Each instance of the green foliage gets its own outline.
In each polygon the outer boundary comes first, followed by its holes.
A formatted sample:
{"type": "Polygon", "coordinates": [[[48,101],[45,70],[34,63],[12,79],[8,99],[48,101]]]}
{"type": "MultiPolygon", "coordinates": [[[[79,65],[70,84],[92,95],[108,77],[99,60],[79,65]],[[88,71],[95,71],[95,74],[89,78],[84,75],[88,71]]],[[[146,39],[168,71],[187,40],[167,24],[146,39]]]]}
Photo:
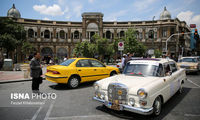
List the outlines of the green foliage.
{"type": "Polygon", "coordinates": [[[16,46],[16,42],[15,37],[11,34],[10,34],[4,33],[6,34],[2,34],[0,35],[0,39],[2,42],[3,49],[4,48],[7,50],[7,54],[9,51],[13,51],[14,50],[16,46]]]}
{"type": "Polygon", "coordinates": [[[73,51],[77,58],[78,57],[90,57],[88,58],[93,57],[94,57],[94,56],[96,52],[96,45],[93,43],[89,43],[88,41],[84,41],[86,42],[83,42],[76,44],[74,51],[73,51]]]}
{"type": "Polygon", "coordinates": [[[9,18],[0,18],[0,38],[2,39],[0,39],[2,43],[2,47],[5,49],[6,49],[7,53],[11,51],[13,51],[17,48],[16,47],[22,46],[24,41],[25,41],[26,35],[26,33],[23,26],[19,24],[18,24],[11,19],[9,18]]]}
{"type": "Polygon", "coordinates": [[[125,44],[124,49],[125,47],[124,52],[127,53],[135,53],[135,56],[143,56],[146,50],[146,48],[143,44],[136,40],[136,31],[133,29],[129,29],[127,30],[129,31],[125,32],[125,36],[121,39],[123,40],[125,44]]]}
{"type": "Polygon", "coordinates": [[[74,55],[75,53],[77,57],[83,56],[84,57],[93,57],[98,54],[100,60],[103,60],[104,56],[107,55],[111,55],[115,52],[114,50],[114,46],[113,42],[111,45],[108,40],[109,39],[102,38],[98,35],[96,34],[92,37],[92,41],[91,42],[87,41],[81,42],[83,43],[78,43],[75,47],[74,51],[74,55]]]}
{"type": "Polygon", "coordinates": [[[35,51],[33,49],[35,48],[33,46],[30,42],[26,41],[25,41],[22,46],[22,52],[27,55],[27,54],[31,54],[32,51],[35,51]]]}
{"type": "Polygon", "coordinates": [[[160,58],[162,56],[162,52],[158,49],[156,49],[155,51],[154,49],[154,54],[156,58],[160,58]]]}

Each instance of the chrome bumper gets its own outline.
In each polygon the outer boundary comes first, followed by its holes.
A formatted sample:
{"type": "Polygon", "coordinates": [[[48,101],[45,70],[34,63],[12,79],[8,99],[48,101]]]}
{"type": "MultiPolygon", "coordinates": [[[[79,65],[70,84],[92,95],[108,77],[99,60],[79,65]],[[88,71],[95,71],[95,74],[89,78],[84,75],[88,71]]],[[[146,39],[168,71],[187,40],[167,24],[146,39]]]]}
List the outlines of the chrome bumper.
{"type": "Polygon", "coordinates": [[[193,72],[198,72],[200,70],[196,69],[186,69],[184,70],[188,73],[193,72]]]}
{"type": "MultiPolygon", "coordinates": [[[[149,115],[153,113],[153,107],[149,108],[141,108],[133,107],[128,105],[120,104],[120,110],[130,111],[131,112],[140,114],[145,115],[149,115]]],[[[94,97],[93,96],[93,100],[95,100],[102,103],[109,108],[110,108],[107,101],[99,99],[100,98],[94,97]]]]}

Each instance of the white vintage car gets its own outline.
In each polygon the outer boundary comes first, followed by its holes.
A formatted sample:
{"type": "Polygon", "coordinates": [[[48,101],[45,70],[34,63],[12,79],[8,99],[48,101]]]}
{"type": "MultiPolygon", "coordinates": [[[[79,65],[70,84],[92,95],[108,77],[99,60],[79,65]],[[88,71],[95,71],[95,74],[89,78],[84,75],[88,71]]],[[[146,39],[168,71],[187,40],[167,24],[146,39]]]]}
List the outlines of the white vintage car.
{"type": "Polygon", "coordinates": [[[192,56],[188,57],[183,57],[177,61],[179,62],[177,63],[178,67],[183,68],[185,68],[186,72],[189,72],[187,73],[191,72],[195,72],[199,73],[200,69],[200,62],[199,57],[195,56],[192,56]]]}
{"type": "Polygon", "coordinates": [[[182,92],[182,85],[186,79],[185,69],[177,68],[176,62],[170,59],[140,59],[132,61],[128,62],[123,72],[123,74],[103,79],[94,83],[95,95],[93,99],[102,103],[107,107],[116,110],[124,110],[140,114],[147,115],[153,114],[155,115],[159,115],[161,111],[161,105],[174,95],[177,91],[182,92]]]}

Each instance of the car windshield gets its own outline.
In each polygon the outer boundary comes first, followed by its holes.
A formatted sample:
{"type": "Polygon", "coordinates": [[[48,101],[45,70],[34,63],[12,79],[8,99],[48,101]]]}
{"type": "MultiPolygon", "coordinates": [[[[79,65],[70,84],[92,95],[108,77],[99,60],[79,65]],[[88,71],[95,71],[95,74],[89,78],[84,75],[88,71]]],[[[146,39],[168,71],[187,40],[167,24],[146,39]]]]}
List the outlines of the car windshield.
{"type": "Polygon", "coordinates": [[[65,61],[60,64],[61,65],[65,66],[69,66],[71,63],[75,61],[75,59],[69,59],[65,61]]]}
{"type": "Polygon", "coordinates": [[[123,70],[123,74],[127,75],[136,76],[158,76],[156,77],[161,76],[157,73],[160,73],[158,68],[159,67],[155,65],[141,64],[132,64],[128,63],[124,71],[123,70]]]}
{"type": "Polygon", "coordinates": [[[184,59],[180,59],[179,62],[197,62],[197,59],[195,58],[182,58],[184,59]]]}

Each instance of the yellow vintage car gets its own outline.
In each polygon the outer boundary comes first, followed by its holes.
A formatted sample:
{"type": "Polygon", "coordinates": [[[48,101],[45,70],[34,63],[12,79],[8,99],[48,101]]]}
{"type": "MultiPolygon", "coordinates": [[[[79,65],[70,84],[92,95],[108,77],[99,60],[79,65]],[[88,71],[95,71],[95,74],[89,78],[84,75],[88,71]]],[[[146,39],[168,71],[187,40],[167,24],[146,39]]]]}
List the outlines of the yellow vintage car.
{"type": "Polygon", "coordinates": [[[112,76],[116,74],[119,74],[120,72],[118,68],[104,65],[104,64],[97,60],[92,58],[72,58],[65,61],[59,65],[48,66],[47,69],[47,73],[45,74],[46,78],[46,80],[57,83],[61,83],[68,84],[69,87],[72,88],[76,88],[78,87],[80,83],[86,82],[99,80],[107,77],[112,76]]]}

